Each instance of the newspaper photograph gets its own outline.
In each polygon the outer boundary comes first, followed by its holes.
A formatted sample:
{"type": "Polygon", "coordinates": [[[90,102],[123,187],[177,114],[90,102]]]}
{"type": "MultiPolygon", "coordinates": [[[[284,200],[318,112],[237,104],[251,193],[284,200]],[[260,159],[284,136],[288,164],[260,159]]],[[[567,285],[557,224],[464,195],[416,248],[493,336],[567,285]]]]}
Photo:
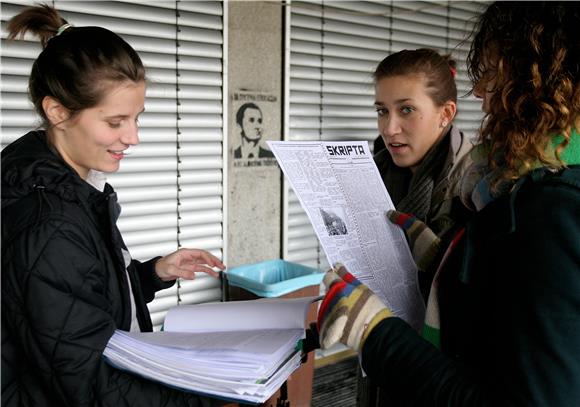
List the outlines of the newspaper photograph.
{"type": "Polygon", "coordinates": [[[417,330],[422,329],[425,307],[419,289],[416,265],[413,260],[403,231],[388,220],[385,213],[395,208],[381,178],[366,141],[338,142],[306,141],[267,141],[286,177],[306,212],[330,264],[342,263],[354,275],[374,292],[394,314],[402,318],[417,330]]]}

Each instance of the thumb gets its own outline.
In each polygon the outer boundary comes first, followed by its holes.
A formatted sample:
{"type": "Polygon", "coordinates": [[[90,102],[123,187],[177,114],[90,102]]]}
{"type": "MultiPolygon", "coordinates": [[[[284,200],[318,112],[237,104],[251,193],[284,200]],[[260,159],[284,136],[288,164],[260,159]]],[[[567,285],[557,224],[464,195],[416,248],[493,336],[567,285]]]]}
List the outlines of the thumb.
{"type": "Polygon", "coordinates": [[[390,221],[401,227],[407,236],[412,249],[419,239],[429,244],[438,239],[437,235],[422,221],[410,214],[405,213],[392,210],[386,213],[390,221]]]}
{"type": "Polygon", "coordinates": [[[353,275],[349,272],[345,266],[339,263],[338,262],[335,266],[336,273],[347,283],[350,284],[357,286],[361,284],[359,280],[353,275]]]}
{"type": "Polygon", "coordinates": [[[333,284],[339,282],[343,281],[342,280],[339,275],[338,275],[331,269],[330,268],[325,274],[323,278],[323,283],[327,291],[328,291],[333,284]]]}
{"type": "Polygon", "coordinates": [[[440,238],[422,221],[411,215],[393,210],[386,213],[389,220],[402,228],[406,236],[414,259],[417,265],[420,270],[427,270],[437,257],[441,246],[440,238]]]}
{"type": "Polygon", "coordinates": [[[394,210],[388,210],[387,215],[388,219],[393,223],[401,227],[405,230],[409,229],[417,219],[413,215],[401,212],[394,210]]]}

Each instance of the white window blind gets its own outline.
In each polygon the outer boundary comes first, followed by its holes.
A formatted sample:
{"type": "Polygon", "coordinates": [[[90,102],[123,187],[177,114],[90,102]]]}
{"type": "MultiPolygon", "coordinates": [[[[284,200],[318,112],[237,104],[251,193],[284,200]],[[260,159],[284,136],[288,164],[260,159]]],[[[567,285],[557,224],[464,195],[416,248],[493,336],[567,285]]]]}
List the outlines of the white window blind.
{"type": "MultiPolygon", "coordinates": [[[[465,67],[465,61],[470,42],[459,45],[472,30],[474,19],[482,10],[486,3],[459,1],[436,2],[400,1],[292,1],[290,16],[290,67],[287,140],[373,140],[379,135],[374,108],[374,88],[372,74],[378,63],[389,54],[405,49],[428,47],[444,53],[451,53],[458,64],[457,84],[458,88],[458,114],[455,120],[460,129],[470,136],[474,136],[482,117],[480,103],[472,97],[463,97],[470,89],[465,67]]],[[[329,266],[307,216],[288,184],[285,216],[284,259],[324,269],[329,266]]]]}
{"type": "MultiPolygon", "coordinates": [[[[179,1],[56,1],[51,2],[70,23],[77,26],[94,25],[110,29],[120,35],[136,49],[145,64],[149,81],[144,114],[140,118],[140,145],[132,149],[132,155],[123,160],[120,171],[107,177],[118,193],[123,210],[118,224],[132,256],[140,260],[170,253],[180,247],[203,248],[222,258],[223,250],[223,143],[224,136],[222,74],[223,46],[223,3],[216,1],[183,2],[179,1]]],[[[40,124],[26,95],[27,83],[32,63],[42,49],[36,39],[27,35],[26,41],[6,41],[6,22],[30,2],[2,2],[2,101],[2,147],[40,124]]],[[[201,273],[194,281],[180,281],[173,288],[159,292],[150,306],[154,327],[159,328],[168,308],[179,303],[196,303],[220,299],[219,281],[201,273]]]]}

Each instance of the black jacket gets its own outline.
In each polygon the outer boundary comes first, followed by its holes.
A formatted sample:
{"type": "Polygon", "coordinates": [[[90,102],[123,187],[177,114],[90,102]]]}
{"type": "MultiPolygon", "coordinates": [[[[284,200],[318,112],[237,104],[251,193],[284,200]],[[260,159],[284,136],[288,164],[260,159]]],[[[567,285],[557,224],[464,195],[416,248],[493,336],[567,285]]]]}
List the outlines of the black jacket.
{"type": "MultiPolygon", "coordinates": [[[[29,133],[5,148],[2,155],[2,406],[202,406],[202,401],[194,395],[177,391],[113,368],[104,361],[102,353],[115,329],[130,330],[131,310],[127,273],[121,251],[124,245],[116,225],[118,207],[114,190],[107,184],[104,192],[98,191],[80,178],[47,144],[43,131],[29,133]]],[[[153,299],[155,291],[170,286],[156,277],[153,260],[143,263],[133,260],[128,269],[135,299],[137,315],[141,331],[151,331],[152,325],[146,303],[153,299]]]]}
{"type": "Polygon", "coordinates": [[[554,175],[545,169],[535,170],[520,180],[512,192],[490,203],[469,221],[462,243],[450,257],[438,286],[441,328],[441,352],[420,337],[400,318],[389,318],[381,322],[369,335],[362,353],[362,366],[370,377],[402,401],[398,405],[427,406],[521,406],[572,407],[580,404],[580,167],[575,165],[554,175]]]}

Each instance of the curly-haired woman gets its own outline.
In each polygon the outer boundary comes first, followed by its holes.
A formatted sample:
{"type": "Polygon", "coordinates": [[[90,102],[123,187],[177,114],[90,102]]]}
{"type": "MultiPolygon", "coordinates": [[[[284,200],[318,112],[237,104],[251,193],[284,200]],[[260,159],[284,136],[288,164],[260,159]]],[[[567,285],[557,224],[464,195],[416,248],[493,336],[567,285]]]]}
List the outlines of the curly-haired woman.
{"type": "MultiPolygon", "coordinates": [[[[580,228],[580,38],[580,5],[576,2],[497,2],[490,5],[480,18],[468,60],[475,95],[481,98],[486,116],[482,125],[480,145],[472,154],[474,163],[462,180],[463,201],[477,211],[448,247],[436,277],[436,298],[430,297],[428,308],[437,326],[438,340],[427,341],[389,310],[364,286],[339,266],[324,277],[329,290],[319,312],[322,347],[339,341],[360,351],[363,370],[393,397],[391,405],[460,406],[577,406],[580,400],[580,228]]],[[[407,218],[402,225],[409,235],[425,232],[424,225],[407,218]]]]}

